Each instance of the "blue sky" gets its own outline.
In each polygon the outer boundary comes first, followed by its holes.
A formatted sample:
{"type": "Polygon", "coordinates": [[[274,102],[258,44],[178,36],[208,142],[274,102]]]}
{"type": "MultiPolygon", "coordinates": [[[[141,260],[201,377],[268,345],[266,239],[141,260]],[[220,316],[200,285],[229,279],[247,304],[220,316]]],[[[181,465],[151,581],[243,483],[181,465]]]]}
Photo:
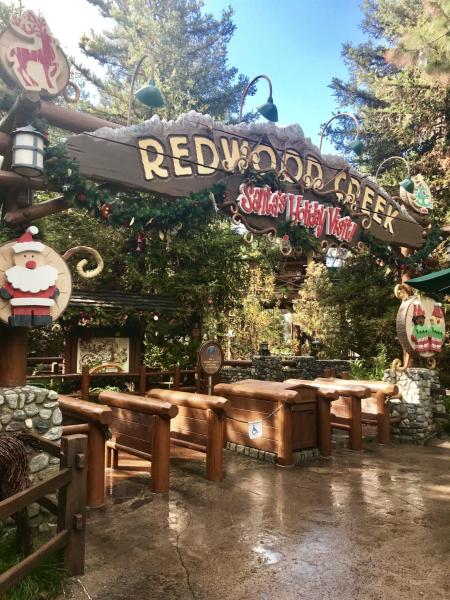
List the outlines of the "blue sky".
{"type": "MultiPolygon", "coordinates": [[[[312,140],[318,143],[320,126],[330,118],[337,108],[337,104],[328,85],[334,76],[346,78],[347,72],[341,56],[342,43],[349,41],[355,43],[363,42],[364,36],[359,27],[363,17],[360,7],[360,0],[229,0],[205,0],[205,10],[219,16],[224,7],[231,5],[235,11],[234,20],[237,28],[229,48],[229,63],[251,78],[259,74],[266,74],[272,79],[274,100],[278,108],[280,124],[298,123],[312,140]]],[[[245,108],[253,108],[267,100],[268,88],[266,81],[259,81],[257,95],[246,99],[245,108]]],[[[332,147],[324,144],[324,151],[330,151],[332,147]]]]}
{"type": "MultiPolygon", "coordinates": [[[[218,17],[226,6],[231,5],[235,11],[234,20],[237,28],[229,47],[229,63],[251,78],[262,73],[266,74],[272,79],[274,90],[274,100],[278,108],[280,124],[299,123],[306,135],[318,144],[321,124],[327,121],[338,108],[328,86],[333,76],[346,78],[347,74],[341,55],[342,43],[349,41],[357,43],[365,39],[359,27],[363,17],[359,5],[362,0],[204,0],[204,9],[218,17]]],[[[82,33],[92,28],[98,32],[108,26],[108,21],[101,18],[96,8],[84,0],[23,0],[26,8],[42,11],[49,23],[51,30],[61,40],[64,50],[92,68],[98,68],[95,61],[87,61],[78,48],[78,41],[82,33]],[[68,6],[76,6],[76,10],[67,18],[68,6]]],[[[253,108],[266,101],[268,93],[267,83],[262,81],[258,83],[257,96],[247,98],[246,108],[253,108]]],[[[325,142],[324,150],[329,153],[333,148],[325,142]]]]}

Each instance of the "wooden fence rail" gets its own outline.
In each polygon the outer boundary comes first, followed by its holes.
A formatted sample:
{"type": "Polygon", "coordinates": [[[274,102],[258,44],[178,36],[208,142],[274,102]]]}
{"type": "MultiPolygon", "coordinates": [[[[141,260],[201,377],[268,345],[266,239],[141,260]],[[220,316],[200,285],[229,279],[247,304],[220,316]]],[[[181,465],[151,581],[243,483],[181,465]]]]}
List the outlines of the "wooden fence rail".
{"type": "Polygon", "coordinates": [[[38,437],[43,450],[60,457],[60,471],[54,476],[0,502],[0,520],[6,519],[35,502],[39,502],[45,507],[58,514],[58,525],[57,534],[50,540],[24,559],[0,575],[0,597],[38,566],[49,554],[64,549],[64,567],[72,575],[84,574],[86,493],[86,463],[87,437],[82,435],[70,435],[61,439],[61,447],[38,437]],[[57,505],[45,497],[59,489],[57,505]]]}

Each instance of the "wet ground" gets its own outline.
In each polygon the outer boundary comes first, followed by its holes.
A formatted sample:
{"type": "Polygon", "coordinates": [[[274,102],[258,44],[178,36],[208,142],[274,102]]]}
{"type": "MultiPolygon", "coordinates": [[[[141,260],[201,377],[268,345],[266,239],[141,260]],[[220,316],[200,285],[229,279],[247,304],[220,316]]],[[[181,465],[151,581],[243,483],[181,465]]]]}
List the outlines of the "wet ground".
{"type": "Polygon", "coordinates": [[[219,600],[404,600],[448,600],[450,595],[450,447],[445,444],[435,447],[395,446],[381,447],[370,443],[362,454],[337,449],[331,460],[320,459],[295,468],[285,469],[226,451],[226,478],[221,484],[205,481],[203,455],[179,449],[171,470],[171,492],[167,495],[156,495],[149,492],[147,474],[141,472],[149,463],[122,456],[119,477],[108,476],[110,494],[106,508],[91,511],[88,518],[86,575],[68,585],[65,595],[66,600],[171,600],[176,599],[219,600]]]}

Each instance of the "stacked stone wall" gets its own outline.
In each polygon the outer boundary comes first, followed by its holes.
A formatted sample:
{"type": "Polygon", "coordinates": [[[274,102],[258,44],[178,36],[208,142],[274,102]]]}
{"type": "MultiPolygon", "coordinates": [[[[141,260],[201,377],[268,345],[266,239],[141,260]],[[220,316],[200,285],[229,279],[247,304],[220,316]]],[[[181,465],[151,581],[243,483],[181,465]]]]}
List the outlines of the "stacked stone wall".
{"type": "MultiPolygon", "coordinates": [[[[58,401],[58,394],[54,391],[32,386],[23,386],[14,388],[0,388],[0,434],[19,432],[37,434],[51,441],[59,441],[62,434],[62,416],[58,401]]],[[[45,452],[26,447],[29,455],[29,479],[31,484],[44,480],[55,474],[59,469],[59,458],[54,457],[45,452]]],[[[33,504],[28,509],[31,527],[42,534],[56,527],[55,517],[37,504],[33,504]]],[[[4,529],[8,530],[8,526],[14,523],[10,520],[4,529]]]]}
{"type": "Polygon", "coordinates": [[[398,385],[401,399],[390,399],[392,416],[401,416],[400,424],[394,427],[392,437],[393,441],[423,443],[427,439],[438,433],[447,417],[444,401],[445,391],[441,386],[437,372],[426,368],[412,368],[399,371],[392,369],[386,370],[384,378],[385,380],[398,385]]]}
{"type": "Polygon", "coordinates": [[[345,360],[319,360],[311,356],[279,355],[275,355],[265,356],[257,355],[252,358],[252,366],[225,366],[220,373],[220,381],[226,383],[230,383],[244,379],[258,379],[270,381],[282,381],[289,378],[307,379],[311,380],[324,375],[327,369],[334,369],[337,376],[350,370],[350,362],[345,360]],[[295,361],[295,366],[282,364],[286,361],[295,361]]]}

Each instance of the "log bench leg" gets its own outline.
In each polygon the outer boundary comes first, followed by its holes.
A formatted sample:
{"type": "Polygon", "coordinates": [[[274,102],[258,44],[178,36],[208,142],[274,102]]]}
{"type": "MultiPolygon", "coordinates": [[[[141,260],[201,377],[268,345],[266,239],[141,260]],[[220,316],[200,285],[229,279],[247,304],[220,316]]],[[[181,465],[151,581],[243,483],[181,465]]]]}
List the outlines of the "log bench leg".
{"type": "Polygon", "coordinates": [[[292,412],[288,404],[282,403],[278,413],[278,435],[277,446],[278,450],[277,455],[277,465],[286,467],[294,465],[293,454],[293,425],[292,412]]]}
{"type": "Polygon", "coordinates": [[[381,392],[377,392],[375,395],[377,402],[377,435],[379,444],[388,444],[390,440],[390,422],[389,405],[386,401],[386,395],[381,392]]]}
{"type": "Polygon", "coordinates": [[[207,436],[207,444],[206,461],[207,479],[211,481],[221,481],[223,478],[223,456],[224,434],[224,421],[221,415],[208,408],[207,413],[207,421],[208,425],[207,436]]]}
{"type": "Polygon", "coordinates": [[[351,419],[350,426],[349,445],[349,449],[356,451],[362,451],[362,417],[361,400],[353,396],[351,398],[351,419]]]}
{"type": "Polygon", "coordinates": [[[151,488],[153,492],[169,492],[169,486],[170,450],[170,420],[154,415],[153,420],[152,454],[151,461],[151,488]]]}

